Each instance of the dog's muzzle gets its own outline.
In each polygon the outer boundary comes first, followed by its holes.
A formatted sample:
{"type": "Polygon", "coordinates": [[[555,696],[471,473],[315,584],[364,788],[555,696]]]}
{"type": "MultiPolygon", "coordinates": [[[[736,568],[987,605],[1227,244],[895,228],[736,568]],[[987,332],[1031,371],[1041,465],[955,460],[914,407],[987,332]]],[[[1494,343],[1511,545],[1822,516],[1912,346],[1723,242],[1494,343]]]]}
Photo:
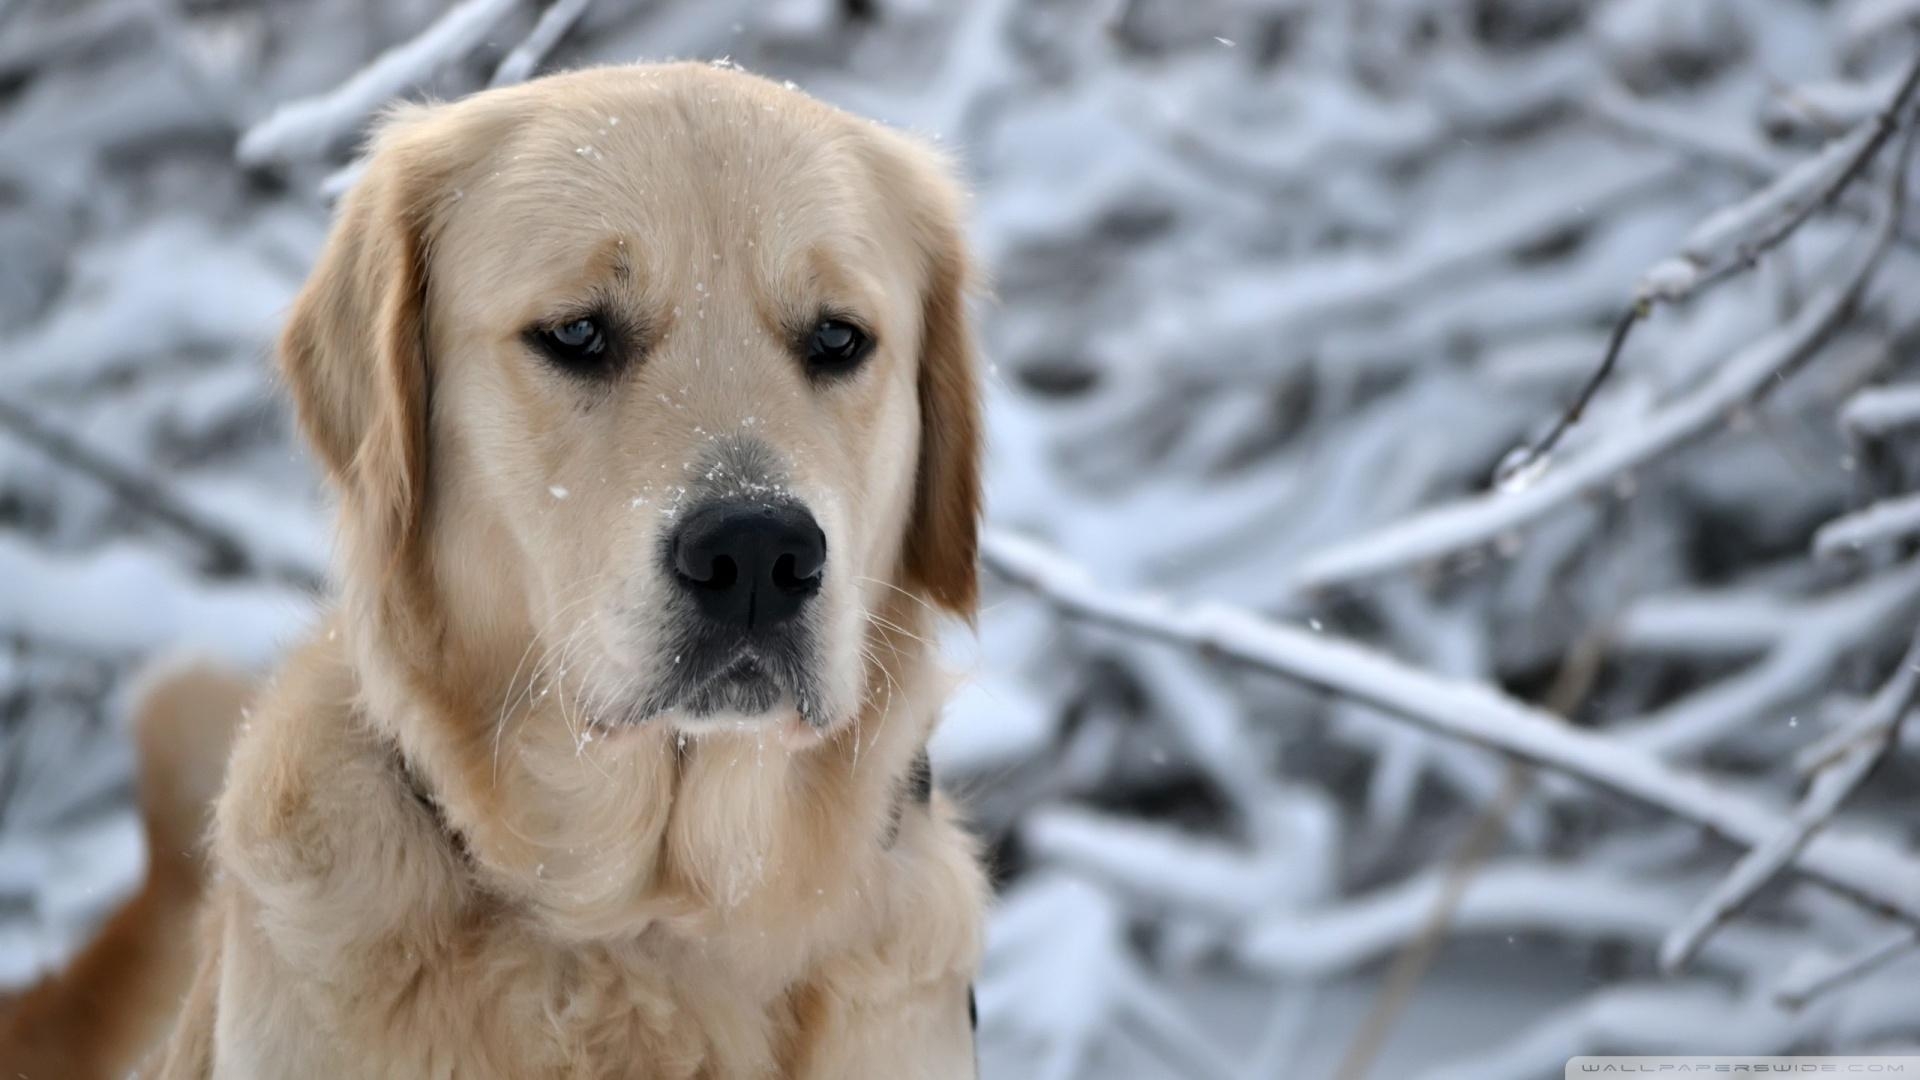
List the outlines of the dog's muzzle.
{"type": "Polygon", "coordinates": [[[822,589],[827,557],[825,536],[806,506],[789,499],[733,495],[706,501],[684,516],[666,543],[664,571],[675,584],[676,647],[657,704],[660,709],[680,709],[695,717],[724,713],[759,715],[788,699],[809,715],[816,660],[813,631],[805,615],[822,589]]]}

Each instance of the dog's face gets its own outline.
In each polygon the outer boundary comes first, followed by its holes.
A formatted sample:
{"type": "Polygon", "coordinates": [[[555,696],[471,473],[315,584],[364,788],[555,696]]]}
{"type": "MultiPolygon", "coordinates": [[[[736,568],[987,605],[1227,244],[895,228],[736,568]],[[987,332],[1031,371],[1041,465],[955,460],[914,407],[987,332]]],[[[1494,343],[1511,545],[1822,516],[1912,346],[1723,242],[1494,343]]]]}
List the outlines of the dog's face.
{"type": "Polygon", "coordinates": [[[425,581],[440,623],[522,656],[510,688],[531,701],[554,695],[578,732],[667,724],[684,732],[773,723],[802,736],[844,724],[873,688],[873,637],[886,599],[899,592],[964,615],[972,611],[978,422],[962,306],[965,276],[950,190],[923,151],[899,137],[754,78],[701,66],[586,71],[451,106],[400,114],[388,127],[288,328],[282,354],[308,433],[343,489],[350,543],[390,558],[389,572],[425,581]]]}

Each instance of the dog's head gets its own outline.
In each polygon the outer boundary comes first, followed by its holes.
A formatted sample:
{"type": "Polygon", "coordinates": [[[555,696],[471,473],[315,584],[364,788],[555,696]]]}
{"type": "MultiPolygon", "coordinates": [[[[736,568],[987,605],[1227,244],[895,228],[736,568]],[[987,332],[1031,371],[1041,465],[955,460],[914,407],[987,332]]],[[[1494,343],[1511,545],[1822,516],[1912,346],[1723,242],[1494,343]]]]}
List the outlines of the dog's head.
{"type": "Polygon", "coordinates": [[[979,427],[956,196],[935,158],[912,141],[756,78],[694,64],[584,71],[446,106],[404,108],[387,120],[282,339],[282,359],[304,429],[342,494],[348,588],[418,656],[445,649],[450,634],[494,669],[449,675],[563,701],[576,729],[611,737],[648,725],[699,735],[719,727],[776,725],[791,736],[830,732],[857,713],[874,683],[873,639],[899,595],[968,618],[974,608],[979,427]]]}

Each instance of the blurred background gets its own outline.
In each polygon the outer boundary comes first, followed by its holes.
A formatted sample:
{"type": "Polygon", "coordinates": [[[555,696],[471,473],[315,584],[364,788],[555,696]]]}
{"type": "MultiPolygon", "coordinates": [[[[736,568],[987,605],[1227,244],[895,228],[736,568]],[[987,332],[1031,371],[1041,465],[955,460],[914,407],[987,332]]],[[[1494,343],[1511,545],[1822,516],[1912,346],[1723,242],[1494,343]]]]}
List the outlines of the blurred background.
{"type": "Polygon", "coordinates": [[[393,97],[455,96],[560,66],[669,57],[726,60],[943,143],[972,183],[972,237],[996,287],[980,310],[992,398],[988,610],[949,650],[968,678],[934,746],[941,781],[969,804],[1002,889],[979,996],[987,1078],[1541,1078],[1578,1052],[1920,1052],[1920,865],[1913,748],[1920,500],[1906,494],[1920,460],[1920,214],[1904,214],[1920,25],[1917,0],[987,0],[0,0],[0,986],[22,986],[70,953],[142,872],[122,712],[127,677],[152,655],[189,647],[264,666],[311,620],[328,549],[328,508],[269,371],[269,343],[320,242],[370,112],[393,97]],[[1555,428],[1612,354],[1579,424],[1555,428]]]}

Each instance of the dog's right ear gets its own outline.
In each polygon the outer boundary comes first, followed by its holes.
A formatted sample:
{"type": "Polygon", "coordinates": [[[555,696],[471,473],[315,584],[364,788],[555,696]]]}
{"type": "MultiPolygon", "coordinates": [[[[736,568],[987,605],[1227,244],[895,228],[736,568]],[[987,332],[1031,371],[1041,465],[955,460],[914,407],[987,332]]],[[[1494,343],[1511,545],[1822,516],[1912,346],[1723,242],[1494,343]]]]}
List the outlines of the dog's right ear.
{"type": "Polygon", "coordinates": [[[327,470],[361,539],[401,560],[417,544],[427,475],[427,406],[430,384],[424,315],[431,235],[448,179],[443,140],[432,137],[434,108],[411,106],[389,115],[373,140],[364,175],[344,197],[318,263],[295,302],[280,339],[279,358],[304,433],[327,470]]]}

